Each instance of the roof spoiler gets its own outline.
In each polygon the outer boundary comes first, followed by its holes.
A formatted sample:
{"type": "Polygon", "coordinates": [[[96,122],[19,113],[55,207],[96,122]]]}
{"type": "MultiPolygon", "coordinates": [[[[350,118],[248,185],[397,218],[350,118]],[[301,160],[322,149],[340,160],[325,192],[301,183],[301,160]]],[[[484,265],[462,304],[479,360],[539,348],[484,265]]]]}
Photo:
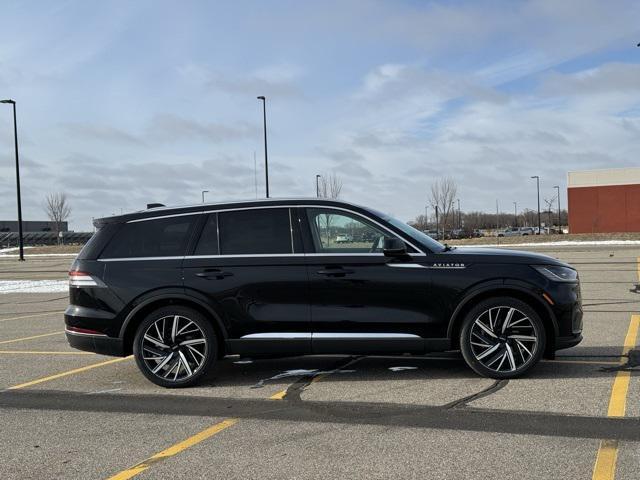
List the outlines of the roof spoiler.
{"type": "Polygon", "coordinates": [[[163,207],[165,207],[165,205],[161,203],[148,203],[146,207],[148,209],[163,207]]]}

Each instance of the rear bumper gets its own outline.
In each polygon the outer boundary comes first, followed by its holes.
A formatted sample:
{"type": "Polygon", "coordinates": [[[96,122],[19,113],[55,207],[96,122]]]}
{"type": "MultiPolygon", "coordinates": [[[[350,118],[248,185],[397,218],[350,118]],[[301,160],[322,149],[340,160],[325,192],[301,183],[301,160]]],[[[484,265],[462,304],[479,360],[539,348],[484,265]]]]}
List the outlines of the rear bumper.
{"type": "Polygon", "coordinates": [[[74,332],[67,330],[65,332],[70,346],[77,349],[96,353],[104,355],[115,356],[126,356],[123,346],[123,342],[120,338],[109,337],[105,335],[97,335],[74,332]]]}

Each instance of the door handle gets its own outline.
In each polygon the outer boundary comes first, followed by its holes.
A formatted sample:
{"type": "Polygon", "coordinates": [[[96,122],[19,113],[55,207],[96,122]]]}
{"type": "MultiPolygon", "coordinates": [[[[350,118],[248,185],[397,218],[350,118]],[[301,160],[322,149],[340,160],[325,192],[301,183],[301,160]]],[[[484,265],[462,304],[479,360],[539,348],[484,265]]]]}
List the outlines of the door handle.
{"type": "Polygon", "coordinates": [[[354,272],[353,270],[345,269],[341,267],[328,267],[317,271],[318,274],[323,275],[329,276],[340,277],[344,276],[348,274],[353,274],[354,272]]]}
{"type": "Polygon", "coordinates": [[[233,274],[232,272],[224,271],[217,269],[209,269],[202,272],[196,273],[196,276],[207,279],[211,279],[214,278],[220,280],[226,277],[232,276],[233,274]]]}

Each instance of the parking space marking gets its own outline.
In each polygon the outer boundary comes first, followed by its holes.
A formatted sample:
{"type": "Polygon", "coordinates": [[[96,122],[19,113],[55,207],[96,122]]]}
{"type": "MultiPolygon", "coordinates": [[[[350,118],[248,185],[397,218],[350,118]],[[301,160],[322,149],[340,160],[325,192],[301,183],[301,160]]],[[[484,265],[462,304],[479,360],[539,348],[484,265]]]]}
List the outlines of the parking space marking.
{"type": "MultiPolygon", "coordinates": [[[[618,448],[619,444],[617,440],[602,440],[600,443],[593,472],[592,480],[613,480],[615,476],[618,448]]],[[[631,372],[627,370],[620,370],[617,373],[613,383],[607,415],[609,417],[624,417],[626,410],[626,404],[631,372]]],[[[624,342],[622,355],[628,355],[629,351],[635,347],[638,332],[640,324],[640,315],[632,315],[626,337],[624,342]]],[[[619,363],[621,365],[625,363],[624,356],[619,363]]]]}
{"type": "Polygon", "coordinates": [[[131,359],[132,355],[127,357],[117,358],[102,362],[93,364],[83,367],[56,374],[13,386],[7,388],[11,390],[21,389],[49,381],[68,376],[83,372],[104,366],[120,362],[131,359]]]}
{"type": "Polygon", "coordinates": [[[97,355],[91,352],[71,351],[34,351],[30,350],[26,351],[27,350],[0,350],[0,354],[31,354],[35,355],[39,354],[48,355],[97,355]]]}
{"type": "Polygon", "coordinates": [[[54,332],[50,333],[37,335],[33,336],[19,338],[15,339],[0,341],[0,345],[5,344],[13,343],[23,341],[29,340],[46,337],[48,336],[59,335],[64,333],[64,331],[57,331],[59,332],[54,332]]]}
{"type": "Polygon", "coordinates": [[[49,311],[47,312],[43,312],[36,314],[30,315],[26,315],[15,317],[0,319],[0,323],[8,321],[17,320],[22,319],[39,317],[44,315],[57,314],[61,314],[65,312],[61,311],[49,311]]]}
{"type": "Polygon", "coordinates": [[[210,427],[154,455],[130,468],[108,478],[108,480],[124,480],[129,479],[141,473],[149,468],[154,464],[158,462],[171,457],[199,443],[236,424],[238,420],[233,418],[225,420],[210,427]]]}

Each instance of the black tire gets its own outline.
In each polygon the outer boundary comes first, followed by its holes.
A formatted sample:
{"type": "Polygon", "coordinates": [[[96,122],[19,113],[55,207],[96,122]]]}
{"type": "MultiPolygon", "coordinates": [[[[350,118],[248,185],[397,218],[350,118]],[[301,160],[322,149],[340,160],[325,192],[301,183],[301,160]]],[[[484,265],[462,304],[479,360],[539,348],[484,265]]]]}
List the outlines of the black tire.
{"type": "Polygon", "coordinates": [[[466,363],[477,373],[482,376],[497,379],[507,379],[522,376],[538,363],[544,352],[546,344],[546,332],[541,318],[526,302],[510,297],[495,297],[483,301],[471,309],[464,318],[460,335],[460,347],[466,363]],[[507,329],[502,328],[507,323],[507,329]],[[492,331],[491,336],[487,330],[492,331]],[[535,336],[535,341],[531,340],[535,336]]]}
{"type": "Polygon", "coordinates": [[[208,371],[217,357],[217,339],[215,331],[210,322],[198,311],[182,306],[167,306],[154,311],[145,317],[136,332],[133,345],[133,352],[138,368],[151,382],[166,388],[178,388],[192,386],[198,383],[208,371]]]}

